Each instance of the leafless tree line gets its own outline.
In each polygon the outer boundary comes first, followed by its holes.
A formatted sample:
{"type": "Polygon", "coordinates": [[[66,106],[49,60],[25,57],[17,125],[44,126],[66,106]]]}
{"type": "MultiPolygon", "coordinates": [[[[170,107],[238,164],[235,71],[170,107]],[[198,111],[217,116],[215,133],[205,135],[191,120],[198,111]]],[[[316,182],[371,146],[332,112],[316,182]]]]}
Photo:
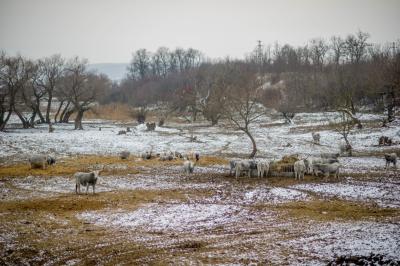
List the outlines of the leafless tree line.
{"type": "Polygon", "coordinates": [[[23,57],[21,55],[9,56],[1,51],[0,58],[0,131],[3,131],[10,118],[12,113],[16,114],[19,118],[24,128],[29,128],[34,127],[36,123],[51,123],[51,116],[52,104],[58,102],[57,112],[54,117],[54,122],[68,122],[71,115],[75,112],[75,129],[82,129],[82,119],[84,114],[111,84],[107,76],[94,74],[87,71],[87,60],[76,57],[66,60],[59,55],[55,55],[34,61],[23,57]],[[45,105],[45,113],[42,113],[41,105],[45,105]],[[54,101],[55,96],[59,101],[54,101]]]}
{"type": "Polygon", "coordinates": [[[215,125],[221,117],[221,107],[227,96],[232,95],[231,90],[238,82],[233,65],[240,65],[244,68],[251,69],[249,75],[258,82],[263,91],[257,93],[258,102],[268,107],[272,107],[281,112],[289,122],[297,111],[340,110],[347,113],[355,119],[355,115],[361,107],[369,106],[378,111],[386,110],[389,120],[393,120],[393,107],[398,104],[400,76],[400,44],[381,45],[368,43],[370,34],[360,31],[346,37],[334,36],[328,40],[319,38],[311,40],[306,46],[294,47],[288,44],[282,45],[277,44],[257,47],[243,60],[226,59],[213,61],[205,60],[201,52],[194,49],[177,49],[172,51],[164,47],[159,48],[154,54],[144,49],[137,50],[133,55],[127,76],[108,98],[111,101],[123,101],[142,108],[161,101],[170,105],[172,110],[190,114],[189,120],[194,121],[199,113],[215,125]]]}

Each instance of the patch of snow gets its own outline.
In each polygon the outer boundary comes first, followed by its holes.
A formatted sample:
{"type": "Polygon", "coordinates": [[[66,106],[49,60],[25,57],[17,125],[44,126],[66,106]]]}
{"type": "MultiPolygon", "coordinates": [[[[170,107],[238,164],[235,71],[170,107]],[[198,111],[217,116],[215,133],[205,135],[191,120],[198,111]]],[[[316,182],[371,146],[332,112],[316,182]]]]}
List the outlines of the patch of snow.
{"type": "Polygon", "coordinates": [[[369,222],[356,222],[346,223],[332,222],[328,223],[309,226],[306,232],[307,236],[292,240],[283,242],[282,244],[296,250],[300,249],[308,255],[314,256],[323,259],[332,259],[336,256],[347,255],[362,255],[366,256],[372,253],[385,255],[389,258],[400,259],[400,224],[369,222]]]}
{"type": "Polygon", "coordinates": [[[136,210],[131,212],[124,211],[103,213],[99,212],[85,212],[77,215],[78,218],[86,221],[95,223],[96,225],[118,227],[130,227],[140,229],[147,231],[164,231],[168,230],[175,231],[201,231],[211,229],[221,225],[238,222],[250,214],[244,209],[237,206],[213,204],[168,204],[164,205],[148,204],[136,210]]]}
{"type": "Polygon", "coordinates": [[[349,181],[345,183],[331,183],[309,184],[300,184],[291,186],[291,188],[314,192],[324,196],[336,196],[343,199],[377,203],[381,206],[390,207],[400,207],[400,183],[363,182],[357,181],[349,181]]]}

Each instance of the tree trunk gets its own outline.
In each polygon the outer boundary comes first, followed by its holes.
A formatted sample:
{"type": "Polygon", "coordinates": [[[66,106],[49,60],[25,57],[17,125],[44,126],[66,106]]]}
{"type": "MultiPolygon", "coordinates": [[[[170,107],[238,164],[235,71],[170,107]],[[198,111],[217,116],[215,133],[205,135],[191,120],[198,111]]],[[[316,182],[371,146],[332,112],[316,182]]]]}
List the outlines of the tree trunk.
{"type": "Polygon", "coordinates": [[[63,105],[64,101],[61,101],[56,113],[54,119],[54,123],[57,123],[57,119],[61,109],[63,105]]]}
{"type": "Polygon", "coordinates": [[[257,150],[256,143],[253,137],[249,131],[248,129],[243,129],[243,130],[250,139],[252,143],[252,149],[253,149],[251,154],[249,156],[250,159],[254,158],[255,154],[256,156],[257,150]]]}
{"type": "Polygon", "coordinates": [[[37,112],[35,111],[34,111],[31,116],[30,121],[29,119],[30,127],[32,127],[33,129],[35,122],[35,120],[37,112]]]}
{"type": "Polygon", "coordinates": [[[357,126],[358,129],[362,129],[363,127],[363,126],[360,120],[356,117],[354,115],[351,111],[345,108],[338,109],[339,112],[342,112],[348,115],[357,126]]]}
{"type": "Polygon", "coordinates": [[[49,124],[50,122],[51,124],[50,118],[50,114],[52,99],[52,92],[49,91],[48,94],[48,100],[47,104],[46,117],[45,122],[49,124]]]}
{"type": "Polygon", "coordinates": [[[75,130],[83,130],[82,124],[82,120],[84,112],[84,110],[78,110],[77,114],[75,118],[75,130]]]}
{"type": "Polygon", "coordinates": [[[14,110],[17,115],[21,121],[22,124],[24,129],[30,128],[31,126],[28,120],[24,118],[22,114],[20,114],[22,113],[16,110],[14,110]]]}
{"type": "MultiPolygon", "coordinates": [[[[70,104],[70,101],[68,101],[67,104],[63,110],[61,114],[59,122],[61,123],[65,123],[65,117],[70,104]]],[[[67,120],[68,122],[69,117],[69,115],[67,120]]]]}
{"type": "Polygon", "coordinates": [[[218,121],[219,119],[215,117],[212,117],[211,120],[211,126],[214,126],[218,124],[218,121]]]}
{"type": "Polygon", "coordinates": [[[71,111],[67,111],[62,118],[63,119],[59,122],[64,123],[69,123],[69,119],[72,114],[73,114],[74,110],[69,110],[71,111]]]}
{"type": "Polygon", "coordinates": [[[6,117],[2,122],[0,125],[0,131],[4,131],[6,125],[11,115],[12,111],[12,110],[11,108],[8,112],[7,116],[6,117]]]}
{"type": "Polygon", "coordinates": [[[43,115],[40,110],[39,106],[37,106],[37,110],[35,111],[39,117],[40,118],[40,122],[42,123],[46,123],[46,121],[44,117],[43,116],[43,115]]]}

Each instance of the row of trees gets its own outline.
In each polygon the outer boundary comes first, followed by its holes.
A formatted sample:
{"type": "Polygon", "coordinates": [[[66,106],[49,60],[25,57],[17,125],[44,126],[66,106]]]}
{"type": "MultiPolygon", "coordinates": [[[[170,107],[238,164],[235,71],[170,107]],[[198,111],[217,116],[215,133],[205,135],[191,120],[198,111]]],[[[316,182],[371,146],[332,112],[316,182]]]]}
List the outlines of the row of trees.
{"type": "Polygon", "coordinates": [[[191,113],[191,120],[195,120],[199,113],[216,125],[221,115],[221,100],[226,96],[235,78],[230,67],[231,64],[245,65],[263,89],[258,102],[266,106],[278,109],[290,120],[294,113],[300,110],[310,111],[332,109],[340,109],[347,112],[354,118],[359,108],[368,105],[373,107],[378,111],[382,111],[385,107],[392,111],[395,104],[400,81],[399,68],[399,44],[383,45],[373,45],[368,42],[369,34],[360,31],[345,38],[334,36],[328,41],[321,39],[313,39],[306,46],[294,47],[290,45],[259,46],[243,60],[232,60],[228,59],[215,61],[205,60],[201,53],[193,49],[171,51],[163,46],[154,53],[150,53],[144,49],[135,52],[128,70],[128,75],[114,91],[110,101],[123,101],[143,108],[161,101],[170,105],[172,110],[185,111],[191,113]]]}
{"type": "Polygon", "coordinates": [[[110,80],[105,76],[91,73],[87,70],[87,60],[76,57],[66,60],[59,55],[55,55],[35,61],[24,58],[20,55],[14,56],[8,56],[2,51],[0,57],[0,131],[4,130],[6,125],[9,120],[12,113],[15,113],[19,118],[24,128],[32,128],[37,122],[44,123],[51,123],[51,115],[52,105],[56,102],[58,103],[57,111],[54,117],[54,122],[68,122],[71,115],[75,112],[75,129],[82,129],[82,120],[84,112],[88,110],[109,88],[111,84],[110,80]],[[45,113],[42,113],[41,105],[45,105],[45,113]],[[59,101],[54,101],[55,97],[59,101]]]}

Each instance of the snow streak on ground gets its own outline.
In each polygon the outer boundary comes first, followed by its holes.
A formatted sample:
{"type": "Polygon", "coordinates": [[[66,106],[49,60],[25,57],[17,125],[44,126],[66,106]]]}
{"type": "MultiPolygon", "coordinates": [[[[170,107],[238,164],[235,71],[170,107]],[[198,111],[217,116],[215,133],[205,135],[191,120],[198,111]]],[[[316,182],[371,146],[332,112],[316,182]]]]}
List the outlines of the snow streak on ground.
{"type": "Polygon", "coordinates": [[[92,212],[93,213],[86,212],[78,215],[78,218],[88,221],[94,221],[96,225],[119,227],[131,227],[135,229],[139,228],[154,231],[192,231],[192,232],[209,230],[218,226],[223,226],[230,223],[237,223],[249,216],[247,211],[237,206],[210,204],[168,204],[164,205],[150,204],[142,207],[132,212],[125,211],[100,213],[92,212]]]}
{"type": "Polygon", "coordinates": [[[384,207],[395,207],[400,208],[400,181],[396,184],[391,183],[371,182],[366,182],[350,180],[343,183],[332,183],[310,184],[301,184],[293,186],[291,188],[314,192],[326,197],[338,197],[343,199],[363,202],[374,203],[384,207]]]}

